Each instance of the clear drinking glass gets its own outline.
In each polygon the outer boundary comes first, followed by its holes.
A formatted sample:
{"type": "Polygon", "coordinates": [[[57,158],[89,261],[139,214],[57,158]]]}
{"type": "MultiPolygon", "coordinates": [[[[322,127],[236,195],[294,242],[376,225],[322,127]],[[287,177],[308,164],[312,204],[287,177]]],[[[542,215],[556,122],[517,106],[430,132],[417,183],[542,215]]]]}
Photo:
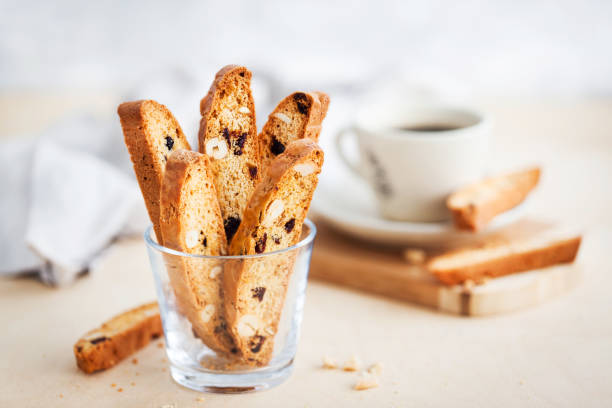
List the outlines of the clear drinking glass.
{"type": "MultiPolygon", "coordinates": [[[[308,274],[316,228],[310,220],[305,220],[300,243],[286,249],[257,255],[233,256],[207,256],[186,254],[157,244],[152,227],[148,228],[144,236],[155,281],[171,374],[174,380],[185,387],[201,391],[228,393],[238,393],[266,389],[284,382],[291,374],[299,336],[308,274]],[[257,306],[260,313],[267,313],[266,308],[281,310],[279,322],[258,329],[258,333],[266,333],[258,339],[265,337],[268,349],[272,348],[271,357],[267,363],[256,365],[244,361],[240,355],[216,351],[207,345],[197,336],[193,326],[199,324],[204,308],[195,313],[189,304],[184,277],[188,269],[190,275],[200,277],[194,281],[206,283],[207,276],[214,278],[215,273],[225,273],[230,268],[235,268],[248,265],[273,274],[282,288],[285,283],[287,288],[284,301],[282,297],[284,289],[269,290],[269,294],[277,296],[274,307],[265,302],[257,306]]],[[[256,351],[261,347],[261,343],[252,349],[256,351]]],[[[272,303],[272,297],[263,299],[272,303]]],[[[253,301],[258,301],[257,296],[253,295],[253,301]]],[[[253,294],[261,294],[256,289],[253,294]]]]}

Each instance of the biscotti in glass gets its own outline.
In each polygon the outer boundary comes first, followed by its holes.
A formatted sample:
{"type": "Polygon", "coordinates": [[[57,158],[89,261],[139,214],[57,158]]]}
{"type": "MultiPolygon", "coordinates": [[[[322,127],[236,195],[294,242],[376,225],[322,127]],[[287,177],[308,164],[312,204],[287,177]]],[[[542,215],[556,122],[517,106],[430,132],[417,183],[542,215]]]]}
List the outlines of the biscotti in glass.
{"type": "Polygon", "coordinates": [[[289,377],[297,347],[310,260],[316,229],[311,221],[305,220],[300,241],[289,248],[253,255],[231,256],[210,256],[187,254],[159,245],[151,226],[144,234],[155,280],[171,374],[175,381],[184,386],[201,391],[232,393],[245,392],[268,388],[281,383],[289,377]],[[209,301],[198,294],[198,289],[206,287],[207,280],[218,280],[220,273],[222,277],[222,293],[209,301]],[[231,281],[236,275],[241,277],[240,286],[231,281]],[[235,290],[242,291],[237,296],[231,295],[235,290]]]}

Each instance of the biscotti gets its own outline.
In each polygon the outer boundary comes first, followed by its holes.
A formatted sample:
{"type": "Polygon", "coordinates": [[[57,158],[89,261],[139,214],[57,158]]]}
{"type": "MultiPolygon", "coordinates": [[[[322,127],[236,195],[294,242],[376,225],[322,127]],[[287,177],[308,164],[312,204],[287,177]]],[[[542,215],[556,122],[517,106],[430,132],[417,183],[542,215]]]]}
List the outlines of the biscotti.
{"type": "MultiPolygon", "coordinates": [[[[160,221],[163,240],[166,247],[189,254],[218,256],[227,254],[227,244],[212,174],[206,155],[191,151],[182,150],[173,152],[169,157],[162,185],[160,204],[160,221]]],[[[164,258],[179,309],[190,321],[194,332],[207,346],[216,351],[229,352],[235,347],[226,329],[223,306],[222,279],[222,265],[218,259],[192,258],[165,254],[164,258]]]]}
{"type": "Polygon", "coordinates": [[[157,304],[155,301],[130,310],[119,315],[104,323],[100,327],[89,332],[76,342],[74,349],[77,365],[83,372],[90,373],[109,368],[148,344],[151,340],[159,337],[163,334],[161,321],[157,304]]]}
{"type": "Polygon", "coordinates": [[[542,268],[561,263],[569,263],[574,261],[580,245],[581,239],[579,235],[547,235],[524,240],[505,243],[500,243],[480,248],[466,249],[455,251],[432,258],[427,265],[428,270],[444,284],[451,285],[462,283],[468,280],[478,283],[487,278],[497,277],[519,272],[542,268]]]}
{"type": "MultiPolygon", "coordinates": [[[[316,187],[323,160],[323,152],[315,142],[309,139],[302,139],[289,144],[284,152],[273,160],[264,179],[257,187],[244,213],[244,218],[230,246],[230,254],[235,255],[247,255],[260,254],[286,248],[296,244],[301,236],[302,225],[309,208],[313,193],[316,187]]],[[[224,287],[226,317],[230,333],[243,358],[248,364],[259,365],[267,364],[272,354],[279,321],[296,253],[289,252],[227,264],[224,273],[224,287]]]]}
{"type": "Polygon", "coordinates": [[[259,146],[257,135],[254,104],[250,88],[251,72],[244,67],[229,65],[219,71],[207,95],[202,99],[200,107],[202,116],[199,133],[199,151],[207,155],[210,159],[228,243],[230,242],[240,223],[249,198],[261,176],[259,146]]]}
{"type": "Polygon", "coordinates": [[[152,100],[139,101],[123,103],[118,107],[118,111],[126,144],[128,148],[137,178],[152,223],[158,240],[162,239],[159,222],[159,202],[162,179],[167,159],[171,152],[180,149],[190,150],[190,147],[177,121],[166,107],[152,100]]]}
{"type": "Polygon", "coordinates": [[[321,129],[321,125],[327,113],[329,98],[325,93],[319,92],[308,93],[304,92],[296,92],[283,99],[269,116],[259,137],[261,143],[260,148],[262,156],[262,167],[264,171],[275,157],[283,152],[289,143],[297,139],[309,138],[317,142],[321,129]]]}
{"type": "Polygon", "coordinates": [[[459,190],[449,196],[447,200],[447,205],[453,216],[454,222],[457,228],[475,231],[482,229],[497,215],[511,209],[521,203],[538,183],[540,175],[540,168],[532,168],[525,170],[490,178],[478,183],[473,184],[459,190]]]}

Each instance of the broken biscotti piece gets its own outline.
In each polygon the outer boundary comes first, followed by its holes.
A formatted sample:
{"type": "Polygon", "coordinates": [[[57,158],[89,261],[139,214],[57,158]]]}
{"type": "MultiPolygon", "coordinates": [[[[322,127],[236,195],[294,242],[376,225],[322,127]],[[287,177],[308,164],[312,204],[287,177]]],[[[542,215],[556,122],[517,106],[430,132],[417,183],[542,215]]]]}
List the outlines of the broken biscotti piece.
{"type": "MultiPolygon", "coordinates": [[[[245,211],[243,220],[230,247],[230,254],[235,255],[263,254],[293,246],[300,240],[303,221],[307,214],[323,161],[323,150],[311,139],[303,139],[290,143],[285,152],[278,156],[271,164],[265,177],[257,187],[245,211]]],[[[230,333],[247,364],[266,365],[271,357],[283,305],[296,254],[291,251],[227,264],[224,273],[224,286],[226,316],[230,333]]]]}
{"type": "MultiPolygon", "coordinates": [[[[182,252],[199,255],[225,255],[227,251],[226,239],[212,174],[207,156],[196,152],[182,150],[173,152],[169,157],[162,184],[160,206],[160,221],[163,240],[166,247],[182,252]]],[[[165,259],[170,280],[175,293],[178,307],[192,324],[193,331],[207,346],[216,351],[229,352],[235,347],[226,329],[223,307],[222,277],[220,261],[213,259],[183,257],[166,253],[165,259]]]]}
{"type": "Polygon", "coordinates": [[[259,136],[262,161],[263,174],[273,159],[284,151],[289,143],[295,140],[307,138],[317,141],[321,130],[321,125],[327,113],[329,98],[325,93],[319,92],[308,93],[304,92],[295,92],[282,100],[270,115],[259,136]]]}
{"type": "Polygon", "coordinates": [[[180,149],[190,150],[190,147],[176,119],[166,107],[152,100],[143,100],[132,102],[122,103],[118,108],[118,112],[123,131],[126,144],[128,148],[137,178],[152,223],[158,240],[162,240],[159,222],[159,200],[162,180],[167,159],[171,152],[180,149]]]}
{"type": "Polygon", "coordinates": [[[483,228],[497,215],[513,208],[522,202],[533,188],[537,185],[540,177],[540,168],[532,168],[527,170],[507,174],[486,179],[481,182],[464,187],[450,195],[447,200],[447,205],[453,216],[456,227],[460,229],[465,229],[476,231],[483,228]]]}
{"type": "Polygon", "coordinates": [[[91,373],[109,368],[115,365],[120,361],[147,345],[151,340],[160,337],[163,333],[157,302],[153,302],[130,310],[119,315],[104,323],[100,327],[89,332],[76,342],[74,346],[74,352],[78,367],[86,373],[91,373]]]}
{"type": "Polygon", "coordinates": [[[242,215],[249,199],[261,175],[259,147],[256,125],[254,104],[250,88],[251,72],[244,67],[229,65],[219,71],[207,95],[202,99],[200,107],[202,117],[199,132],[199,151],[207,155],[210,159],[228,243],[231,241],[241,221],[242,215]]]}
{"type": "Polygon", "coordinates": [[[495,277],[546,267],[561,263],[569,263],[574,261],[582,239],[579,235],[553,236],[548,235],[519,241],[488,246],[480,248],[458,250],[432,258],[428,263],[428,270],[444,284],[451,285],[463,283],[469,280],[479,283],[486,278],[495,277]]]}

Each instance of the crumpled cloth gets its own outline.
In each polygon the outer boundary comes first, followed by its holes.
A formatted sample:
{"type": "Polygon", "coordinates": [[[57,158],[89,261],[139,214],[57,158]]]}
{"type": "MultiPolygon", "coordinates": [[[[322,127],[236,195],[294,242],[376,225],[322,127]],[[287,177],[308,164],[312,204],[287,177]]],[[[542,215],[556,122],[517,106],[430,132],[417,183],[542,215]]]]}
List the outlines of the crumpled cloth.
{"type": "Polygon", "coordinates": [[[148,222],[135,180],[128,172],[129,161],[125,154],[120,129],[87,115],[79,115],[64,122],[48,131],[40,138],[7,142],[0,153],[0,171],[6,176],[0,179],[0,189],[3,193],[0,199],[0,222],[3,226],[0,233],[1,256],[0,261],[0,274],[16,274],[26,272],[38,272],[43,282],[53,285],[62,285],[70,282],[80,273],[86,270],[97,254],[119,235],[143,230],[148,222]]]}

